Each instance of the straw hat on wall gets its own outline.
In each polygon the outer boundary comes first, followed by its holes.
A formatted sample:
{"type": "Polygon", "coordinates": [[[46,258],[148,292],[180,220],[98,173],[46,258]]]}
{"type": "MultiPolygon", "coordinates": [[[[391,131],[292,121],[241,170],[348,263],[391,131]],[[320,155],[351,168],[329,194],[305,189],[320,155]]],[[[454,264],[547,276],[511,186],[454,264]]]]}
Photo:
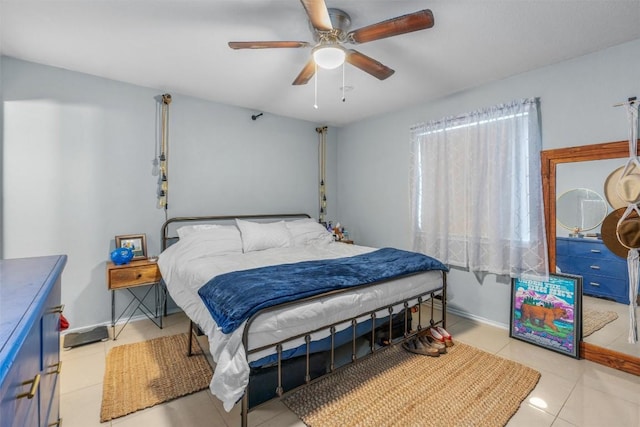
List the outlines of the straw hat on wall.
{"type": "Polygon", "coordinates": [[[617,168],[608,176],[604,183],[604,191],[605,197],[613,209],[626,207],[630,204],[640,202],[640,167],[635,161],[630,161],[627,165],[617,168]]]}

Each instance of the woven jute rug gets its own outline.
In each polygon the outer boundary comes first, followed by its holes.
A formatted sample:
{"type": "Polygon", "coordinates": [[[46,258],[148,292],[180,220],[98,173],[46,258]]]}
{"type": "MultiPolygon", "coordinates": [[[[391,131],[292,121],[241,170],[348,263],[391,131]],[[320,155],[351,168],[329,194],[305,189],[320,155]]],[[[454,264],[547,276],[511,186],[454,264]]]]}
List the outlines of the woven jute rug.
{"type": "Polygon", "coordinates": [[[617,319],[618,318],[618,314],[612,311],[600,311],[586,307],[583,307],[583,318],[582,322],[583,333],[583,337],[586,337],[601,329],[609,323],[617,319]]]}
{"type": "MultiPolygon", "coordinates": [[[[187,357],[188,334],[180,334],[114,347],[109,351],[106,360],[100,421],[104,422],[207,388],[212,376],[212,370],[203,353],[187,357]]],[[[197,343],[193,348],[198,349],[197,343]]]]}
{"type": "Polygon", "coordinates": [[[447,353],[437,358],[409,353],[397,345],[286,396],[281,400],[306,424],[313,427],[330,426],[504,426],[518,409],[522,401],[536,385],[540,377],[538,372],[521,364],[502,358],[461,343],[456,343],[447,353]]]}

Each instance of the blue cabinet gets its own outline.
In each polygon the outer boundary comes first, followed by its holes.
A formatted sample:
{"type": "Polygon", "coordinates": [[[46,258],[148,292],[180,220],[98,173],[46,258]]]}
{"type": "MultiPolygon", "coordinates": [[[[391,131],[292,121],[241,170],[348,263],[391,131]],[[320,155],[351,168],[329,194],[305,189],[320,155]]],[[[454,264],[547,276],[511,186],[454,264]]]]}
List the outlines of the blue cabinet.
{"type": "Polygon", "coordinates": [[[629,304],[629,288],[627,264],[626,259],[621,258],[609,251],[601,240],[585,238],[574,238],[556,237],[556,264],[561,272],[571,274],[583,276],[583,294],[613,300],[625,304],[629,304]]]}
{"type": "Polygon", "coordinates": [[[62,311],[61,300],[61,274],[68,258],[63,255],[44,257],[0,260],[0,427],[14,427],[49,426],[60,425],[59,400],[59,377],[61,370],[59,355],[59,318],[62,311]]]}

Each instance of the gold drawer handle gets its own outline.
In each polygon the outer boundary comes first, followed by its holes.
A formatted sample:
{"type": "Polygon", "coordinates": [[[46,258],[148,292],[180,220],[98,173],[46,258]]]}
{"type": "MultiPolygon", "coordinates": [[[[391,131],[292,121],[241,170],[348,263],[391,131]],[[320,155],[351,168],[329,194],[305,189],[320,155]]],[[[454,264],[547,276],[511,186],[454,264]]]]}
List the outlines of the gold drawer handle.
{"type": "Polygon", "coordinates": [[[64,304],[60,304],[62,305],[55,306],[51,308],[51,313],[62,313],[64,309],[65,305],[64,304]]]}
{"type": "Polygon", "coordinates": [[[62,425],[62,418],[59,418],[58,421],[50,424],[49,423],[47,427],[55,427],[53,426],[61,427],[62,425]]]}
{"type": "Polygon", "coordinates": [[[48,374],[46,375],[57,374],[59,375],[61,373],[62,361],[60,361],[56,364],[50,365],[47,367],[51,368],[55,368],[55,370],[46,373],[48,374]]]}
{"type": "Polygon", "coordinates": [[[30,392],[18,394],[15,398],[20,399],[26,397],[31,400],[35,395],[40,381],[40,374],[37,374],[34,378],[33,380],[24,381],[21,385],[26,385],[31,384],[31,387],[29,391],[30,392]]]}

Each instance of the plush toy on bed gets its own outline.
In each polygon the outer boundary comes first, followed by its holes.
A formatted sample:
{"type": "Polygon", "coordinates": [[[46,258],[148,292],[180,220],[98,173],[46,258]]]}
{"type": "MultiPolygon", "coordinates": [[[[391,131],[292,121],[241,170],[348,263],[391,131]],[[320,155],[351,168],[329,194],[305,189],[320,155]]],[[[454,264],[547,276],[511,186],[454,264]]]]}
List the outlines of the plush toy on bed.
{"type": "Polygon", "coordinates": [[[338,241],[343,240],[344,236],[343,232],[343,228],[341,227],[340,223],[337,223],[335,227],[333,229],[334,238],[338,241]]]}

